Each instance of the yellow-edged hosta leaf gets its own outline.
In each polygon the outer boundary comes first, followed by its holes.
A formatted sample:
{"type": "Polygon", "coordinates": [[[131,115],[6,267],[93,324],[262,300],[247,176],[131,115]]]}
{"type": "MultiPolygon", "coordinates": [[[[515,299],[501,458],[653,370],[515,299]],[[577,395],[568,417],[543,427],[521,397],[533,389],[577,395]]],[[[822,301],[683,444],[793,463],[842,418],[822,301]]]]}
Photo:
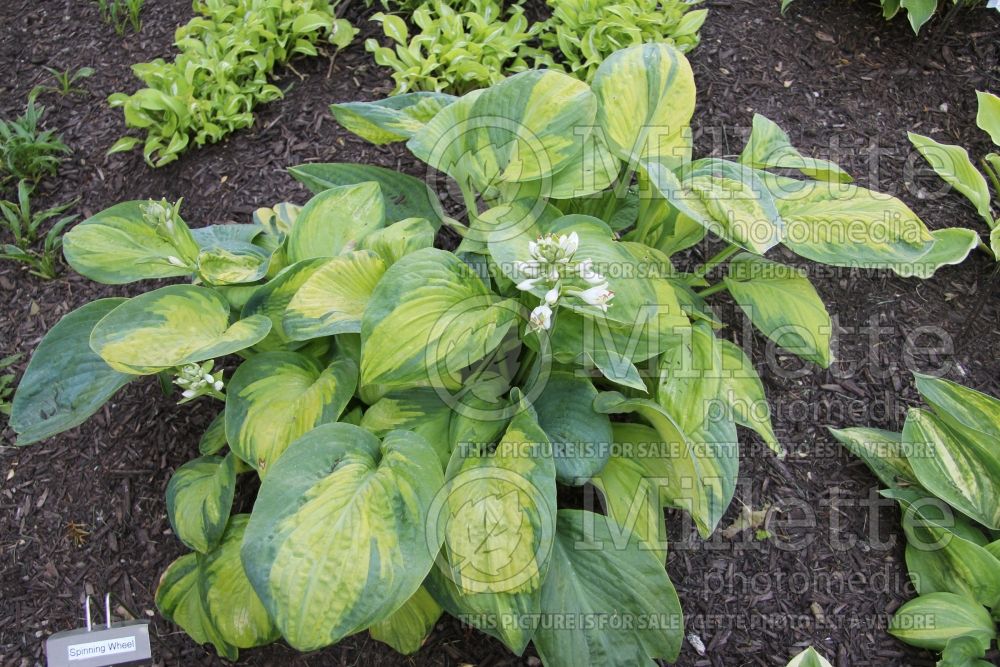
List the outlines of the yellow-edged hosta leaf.
{"type": "Polygon", "coordinates": [[[600,133],[576,134],[575,141],[576,145],[572,150],[572,158],[549,178],[501,184],[500,188],[504,201],[509,202],[521,200],[541,200],[552,199],[573,201],[608,189],[615,181],[619,174],[621,162],[609,149],[605,140],[600,133]]]}
{"type": "Polygon", "coordinates": [[[90,340],[91,348],[112,367],[123,372],[148,375],[164,369],[223,356],[245,349],[262,340],[270,330],[270,323],[266,317],[254,315],[229,325],[229,305],[219,293],[211,289],[192,285],[172,285],[148,292],[128,300],[110,312],[94,327],[90,340]]]}
{"type": "Polygon", "coordinates": [[[236,661],[238,657],[238,649],[224,639],[216,627],[208,610],[201,588],[200,580],[202,573],[196,553],[188,553],[172,562],[160,577],[155,596],[155,604],[162,615],[168,620],[178,625],[198,644],[212,643],[219,655],[231,661],[236,661]]]}
{"type": "Polygon", "coordinates": [[[696,88],[692,70],[686,58],[673,46],[663,43],[652,43],[620,50],[605,59],[597,70],[593,83],[593,89],[599,101],[597,120],[613,153],[620,158],[630,162],[647,158],[661,158],[674,165],[690,159],[691,144],[689,124],[695,108],[696,88]]]}
{"type": "Polygon", "coordinates": [[[336,421],[355,392],[357,381],[357,368],[352,360],[338,359],[325,368],[312,357],[294,352],[267,352],[253,356],[239,367],[230,379],[226,397],[226,435],[232,449],[239,457],[256,469],[263,479],[270,468],[292,442],[317,426],[336,421]]]}
{"type": "Polygon", "coordinates": [[[300,211],[288,237],[287,254],[290,263],[318,257],[332,257],[354,248],[359,240],[372,231],[383,227],[385,220],[385,208],[380,186],[375,182],[365,182],[357,184],[335,187],[315,195],[300,211]]]}
{"type": "Polygon", "coordinates": [[[792,659],[785,667],[832,667],[831,663],[813,648],[809,647],[792,658],[792,659]]]}
{"type": "Polygon", "coordinates": [[[90,346],[90,339],[94,326],[109,313],[127,300],[122,298],[109,298],[94,301],[64,316],[45,336],[36,349],[18,385],[13,401],[9,424],[18,435],[16,445],[25,445],[42,440],[80,424],[92,415],[122,387],[136,376],[112,369],[90,346]]]}
{"type": "Polygon", "coordinates": [[[408,655],[418,652],[443,612],[442,608],[422,585],[402,606],[386,618],[373,624],[369,629],[372,638],[387,644],[401,654],[408,655]]]}
{"type": "Polygon", "coordinates": [[[992,217],[990,211],[990,192],[985,178],[973,163],[966,149],[960,146],[942,144],[928,137],[913,133],[908,133],[909,140],[941,178],[965,196],[974,206],[979,214],[992,226],[992,217]]]}
{"type": "Polygon", "coordinates": [[[404,256],[415,251],[433,246],[435,235],[435,228],[429,221],[423,218],[407,218],[382,229],[374,231],[361,239],[358,248],[372,251],[379,255],[386,266],[390,266],[404,256]]]}
{"type": "Polygon", "coordinates": [[[725,283],[729,292],[754,325],[773,341],[801,358],[813,361],[826,369],[832,361],[830,346],[832,323],[825,306],[808,278],[796,268],[770,261],[748,253],[741,253],[731,260],[725,283]]]}
{"type": "Polygon", "coordinates": [[[911,262],[896,264],[890,264],[889,268],[899,275],[906,277],[913,277],[924,279],[932,277],[938,269],[944,266],[960,264],[981,243],[978,233],[972,230],[963,228],[947,228],[930,232],[934,240],[930,250],[920,258],[911,262]]]}
{"type": "Polygon", "coordinates": [[[553,371],[548,377],[543,392],[532,403],[538,415],[538,423],[552,444],[557,479],[560,483],[579,486],[587,482],[602,469],[611,451],[612,436],[611,423],[607,415],[594,411],[592,404],[598,393],[589,379],[567,371],[553,371]]]}
{"type": "Polygon", "coordinates": [[[203,456],[215,454],[228,445],[225,434],[225,412],[223,408],[215,417],[203,433],[199,443],[199,453],[203,456]]]}
{"type": "Polygon", "coordinates": [[[280,634],[248,579],[241,560],[240,550],[250,515],[241,514],[231,517],[218,547],[208,553],[197,555],[200,573],[199,586],[208,612],[213,624],[224,641],[239,648],[250,648],[271,643],[279,638],[280,634]]]}
{"type": "Polygon", "coordinates": [[[713,409],[718,409],[716,402],[722,391],[723,369],[721,346],[710,326],[703,322],[694,322],[691,327],[689,336],[682,336],[664,351],[659,360],[656,400],[675,418],[680,429],[687,434],[693,434],[699,431],[713,409]]]}
{"type": "Polygon", "coordinates": [[[204,456],[187,462],[175,471],[167,485],[166,502],[169,521],[179,540],[194,551],[207,553],[216,547],[224,532],[230,516],[236,481],[236,460],[231,452],[225,458],[217,456],[204,456]]]}
{"type": "Polygon", "coordinates": [[[283,321],[288,306],[301,286],[322,266],[329,260],[325,258],[314,258],[299,262],[285,268],[274,278],[254,289],[242,309],[242,316],[265,316],[271,323],[271,330],[267,337],[255,347],[259,350],[281,350],[294,349],[302,344],[291,340],[284,330],[283,321]]]}
{"type": "Polygon", "coordinates": [[[303,340],[344,333],[360,333],[363,313],[375,287],[385,271],[385,264],[379,256],[370,251],[354,251],[334,258],[321,265],[298,289],[286,308],[282,322],[282,329],[290,340],[303,340]]]}
{"type": "Polygon", "coordinates": [[[889,633],[908,644],[941,652],[950,639],[965,635],[973,636],[986,651],[997,634],[988,609],[969,598],[951,593],[939,592],[922,595],[903,604],[894,614],[889,626],[889,633]]]}
{"type": "Polygon", "coordinates": [[[425,528],[431,503],[444,482],[437,454],[420,436],[408,431],[391,431],[382,442],[364,429],[348,424],[326,424],[306,434],[289,448],[264,481],[244,537],[242,557],[249,579],[286,640],[296,649],[305,651],[327,646],[389,617],[417,591],[433,565],[440,544],[425,528]]]}
{"type": "Polygon", "coordinates": [[[981,433],[992,439],[994,443],[1000,440],[1000,400],[983,393],[944,379],[917,373],[915,377],[916,387],[925,401],[933,407],[936,414],[948,424],[965,427],[981,433]]]}
{"type": "Polygon", "coordinates": [[[853,179],[837,165],[828,161],[804,156],[792,146],[789,137],[775,122],[755,112],[752,123],[752,130],[747,145],[740,157],[740,162],[756,168],[768,168],[793,169],[817,180],[842,183],[850,183],[853,179]]]}
{"type": "Polygon", "coordinates": [[[977,123],[978,127],[989,134],[993,142],[996,146],[1000,146],[1000,97],[989,92],[977,91],[978,108],[977,117],[977,123]]]}
{"type": "Polygon", "coordinates": [[[421,435],[436,451],[442,463],[442,471],[446,467],[451,456],[450,429],[453,413],[452,406],[445,402],[435,389],[418,387],[406,391],[388,395],[380,399],[366,410],[359,425],[380,438],[393,430],[409,430],[421,435]]]}
{"type": "Polygon", "coordinates": [[[267,274],[270,261],[270,253],[259,247],[249,243],[230,243],[203,250],[198,256],[198,274],[207,283],[213,285],[228,285],[250,283],[261,279],[267,274]]]}
{"type": "Polygon", "coordinates": [[[404,141],[423,129],[426,124],[436,113],[456,99],[454,96],[438,92],[414,92],[394,96],[373,102],[351,102],[331,105],[330,110],[338,122],[347,130],[376,145],[404,141]]]}
{"type": "Polygon", "coordinates": [[[672,662],[678,657],[683,636],[683,617],[677,594],[657,554],[644,548],[635,540],[615,541],[622,529],[605,516],[579,510],[563,509],[558,512],[557,532],[549,575],[542,587],[542,619],[553,621],[541,624],[533,640],[544,664],[557,667],[578,667],[582,665],[653,665],[656,658],[672,662]],[[554,621],[559,619],[601,618],[609,614],[621,619],[633,619],[632,623],[607,623],[582,631],[576,626],[554,621]]]}
{"type": "Polygon", "coordinates": [[[407,255],[390,267],[376,287],[365,311],[362,323],[361,385],[381,385],[386,389],[411,387],[421,385],[448,386],[458,382],[457,373],[495,349],[512,323],[516,310],[491,293],[472,269],[452,253],[433,248],[427,248],[407,255]]]}
{"type": "Polygon", "coordinates": [[[720,339],[723,367],[720,398],[732,411],[733,417],[737,424],[756,431],[779,457],[784,457],[785,451],[774,432],[771,420],[771,413],[762,382],[751,361],[740,347],[725,339],[720,339]]]}

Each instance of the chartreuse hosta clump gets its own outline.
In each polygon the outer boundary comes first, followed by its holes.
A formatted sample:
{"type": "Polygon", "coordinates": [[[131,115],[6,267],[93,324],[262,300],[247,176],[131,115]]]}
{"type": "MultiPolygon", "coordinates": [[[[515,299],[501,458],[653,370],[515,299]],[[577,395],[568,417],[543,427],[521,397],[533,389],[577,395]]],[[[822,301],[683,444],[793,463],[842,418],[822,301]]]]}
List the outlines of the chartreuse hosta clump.
{"type": "MultiPolygon", "coordinates": [[[[942,144],[926,136],[910,133],[909,138],[911,142],[941,178],[970,201],[990,231],[988,243],[983,242],[977,232],[967,229],[955,228],[938,233],[949,235],[951,244],[958,248],[963,246],[967,248],[966,255],[977,246],[1000,261],[1000,216],[1000,192],[1000,152],[991,152],[980,160],[981,171],[976,167],[965,148],[959,146],[942,144]],[[990,183],[994,188],[991,196],[990,183]]],[[[977,126],[989,135],[994,145],[1000,150],[1000,97],[987,92],[977,91],[978,103],[977,126]]]]}
{"type": "Polygon", "coordinates": [[[898,502],[902,510],[907,543],[905,553],[907,567],[918,596],[895,611],[889,631],[904,642],[942,653],[941,667],[984,667],[991,664],[983,659],[997,635],[995,622],[1000,616],[1000,452],[1000,403],[998,399],[943,379],[917,374],[916,387],[930,409],[910,408],[901,434],[872,428],[853,428],[831,431],[844,446],[864,461],[887,488],[881,494],[898,502]]]}
{"type": "Polygon", "coordinates": [[[257,211],[253,223],[188,228],[175,205],[126,201],[81,223],[66,236],[65,256],[78,273],[109,284],[173,277],[190,279],[131,299],[101,299],[65,316],[41,342],[15,396],[11,423],[23,445],[78,425],[127,383],[149,374],[175,379],[186,399],[224,396],[224,406],[198,445],[202,456],[176,470],[167,490],[173,531],[193,551],[167,568],[157,592],[158,608],[199,642],[211,642],[224,657],[279,638],[310,651],[364,630],[406,654],[418,649],[444,610],[498,638],[518,654],[531,642],[547,665],[648,664],[677,657],[684,627],[678,598],[665,571],[664,507],[686,509],[702,536],[713,533],[733,495],[738,471],[737,424],[751,428],[780,453],[759,378],[742,348],[717,335],[722,326],[705,297],[726,289],[764,334],[805,359],[830,364],[830,315],[804,275],[762,255],[780,243],[801,256],[833,264],[898,268],[920,262],[937,244],[902,202],[856,187],[836,165],[802,156],[774,124],[758,117],[751,144],[738,161],[692,158],[689,131],[696,91],[689,64],[672,46],[651,44],[618,52],[601,65],[591,86],[560,72],[531,70],[460,98],[429,93],[337,108],[351,129],[376,141],[406,140],[414,155],[455,181],[468,207],[464,222],[448,217],[425,182],[380,167],[318,163],[291,169],[316,195],[301,207],[286,203],[257,211]],[[710,233],[726,243],[716,259],[690,273],[675,267],[671,257],[710,233]],[[239,477],[256,474],[262,482],[251,515],[229,515],[239,477]],[[442,223],[464,237],[454,253],[432,247],[442,223]],[[575,500],[598,488],[604,510],[575,500]],[[724,279],[710,286],[707,276],[730,258],[724,279]],[[769,167],[802,172],[804,180],[770,174],[769,167]],[[222,361],[230,353],[240,358],[231,375],[222,361]]]}

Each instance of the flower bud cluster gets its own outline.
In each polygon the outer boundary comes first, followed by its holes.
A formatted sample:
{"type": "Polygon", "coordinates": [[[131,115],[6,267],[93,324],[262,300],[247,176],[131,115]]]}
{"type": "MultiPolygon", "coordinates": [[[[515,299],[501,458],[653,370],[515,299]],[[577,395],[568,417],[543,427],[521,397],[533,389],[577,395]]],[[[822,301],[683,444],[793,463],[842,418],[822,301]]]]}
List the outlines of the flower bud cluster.
{"type": "Polygon", "coordinates": [[[177,369],[174,383],[182,388],[182,398],[178,404],[183,404],[194,400],[202,396],[211,396],[225,401],[224,391],[223,370],[213,372],[214,361],[210,360],[200,364],[194,363],[185,365],[177,369]]]}

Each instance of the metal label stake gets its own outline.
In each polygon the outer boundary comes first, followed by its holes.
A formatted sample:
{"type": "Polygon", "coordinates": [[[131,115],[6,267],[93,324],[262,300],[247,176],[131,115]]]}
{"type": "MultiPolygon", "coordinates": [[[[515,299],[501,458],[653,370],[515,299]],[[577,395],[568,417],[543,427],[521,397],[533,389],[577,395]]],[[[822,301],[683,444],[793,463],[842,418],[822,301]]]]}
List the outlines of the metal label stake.
{"type": "Polygon", "coordinates": [[[86,595],[84,604],[86,627],[52,634],[46,641],[47,667],[106,667],[114,665],[137,665],[149,663],[152,657],[149,635],[149,622],[145,620],[124,621],[113,624],[110,607],[110,594],[104,594],[105,623],[103,628],[94,629],[91,616],[90,596],[86,595]]]}

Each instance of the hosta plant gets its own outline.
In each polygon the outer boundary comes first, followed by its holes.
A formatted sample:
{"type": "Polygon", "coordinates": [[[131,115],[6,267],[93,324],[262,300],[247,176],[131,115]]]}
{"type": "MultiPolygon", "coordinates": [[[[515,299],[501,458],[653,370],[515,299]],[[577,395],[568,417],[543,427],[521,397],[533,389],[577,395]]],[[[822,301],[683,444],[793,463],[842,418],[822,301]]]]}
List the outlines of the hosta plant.
{"type": "Polygon", "coordinates": [[[874,428],[853,428],[831,431],[845,447],[865,462],[886,488],[881,494],[900,503],[906,537],[905,561],[918,596],[895,611],[888,631],[911,645],[942,652],[941,667],[984,667],[991,664],[983,659],[997,635],[995,622],[1000,615],[1000,540],[996,540],[1000,517],[1000,400],[944,379],[917,374],[916,387],[929,408],[910,408],[901,434],[874,428]]]}
{"type": "MultiPolygon", "coordinates": [[[[882,8],[883,16],[887,21],[894,18],[901,10],[905,10],[907,18],[915,34],[919,34],[922,27],[930,21],[941,6],[947,6],[951,12],[964,8],[984,7],[985,8],[1000,9],[1000,5],[994,0],[940,0],[880,0],[882,8]]],[[[782,0],[781,9],[783,13],[794,0],[782,0]]]]}
{"type": "Polygon", "coordinates": [[[831,317],[803,272],[762,256],[777,245],[831,264],[897,267],[922,261],[937,242],[902,202],[852,185],[838,166],[801,155],[774,124],[761,117],[741,160],[692,159],[689,126],[695,103],[695,81],[686,59],[670,45],[654,44],[619,51],[601,64],[592,86],[557,71],[528,71],[462,97],[417,93],[337,108],[352,130],[380,142],[399,140],[442,178],[441,189],[384,168],[351,164],[308,164],[291,170],[316,195],[300,207],[286,202],[256,211],[253,223],[188,228],[178,206],[163,202],[123,202],[78,225],[65,238],[65,257],[79,273],[108,284],[169,277],[190,279],[128,299],[101,299],[64,316],[37,348],[15,396],[11,424],[25,445],[79,424],[127,383],[152,374],[175,381],[184,401],[218,401],[221,408],[199,443],[200,456],[176,470],[166,492],[173,531],[191,551],[167,568],[156,591],[158,608],[199,642],[211,642],[223,656],[281,638],[297,649],[311,651],[363,630],[404,653],[417,651],[444,611],[497,638],[519,655],[531,641],[546,665],[644,664],[677,658],[683,635],[682,609],[666,571],[664,507],[681,508],[703,536],[713,533],[734,493],[739,462],[737,425],[749,427],[780,453],[759,378],[743,350],[728,339],[706,296],[726,289],[763,333],[803,359],[830,364],[831,317]],[[709,233],[724,245],[713,259],[688,272],[676,260],[709,233]],[[251,514],[230,515],[240,477],[256,475],[261,483],[251,514]],[[466,212],[457,218],[445,214],[437,192],[459,192],[466,212]],[[463,237],[454,252],[433,246],[441,224],[463,237]],[[806,180],[770,174],[771,167],[804,173],[806,180]]]}
{"type": "Polygon", "coordinates": [[[174,44],[181,52],[171,63],[160,59],[132,66],[133,72],[146,86],[132,94],[116,93],[107,98],[110,106],[123,109],[126,126],[145,132],[145,138],[125,135],[110,148],[110,153],[130,150],[141,144],[145,160],[152,166],[161,166],[173,161],[192,144],[198,146],[218,141],[233,131],[251,126],[256,105],[282,97],[282,90],[267,81],[273,68],[297,56],[316,56],[318,44],[325,40],[338,49],[350,43],[356,31],[347,21],[335,18],[334,8],[328,0],[196,0],[194,7],[198,16],[177,30],[174,44]]]}

